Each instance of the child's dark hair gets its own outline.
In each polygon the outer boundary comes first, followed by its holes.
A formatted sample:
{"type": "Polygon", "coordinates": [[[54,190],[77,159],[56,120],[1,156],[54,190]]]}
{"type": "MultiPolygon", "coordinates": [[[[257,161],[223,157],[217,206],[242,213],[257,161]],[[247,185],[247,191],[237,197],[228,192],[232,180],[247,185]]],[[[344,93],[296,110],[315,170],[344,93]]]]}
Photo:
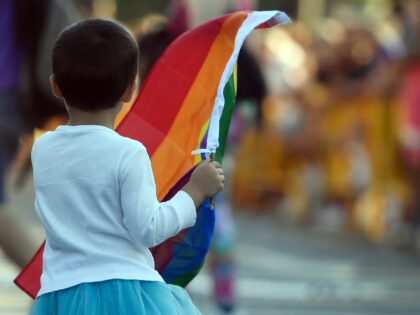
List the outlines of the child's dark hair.
{"type": "Polygon", "coordinates": [[[54,46],[52,59],[54,76],[64,98],[69,106],[90,112],[110,108],[116,105],[129,85],[135,80],[138,67],[138,48],[136,42],[126,29],[117,23],[112,21],[99,19],[88,19],[75,24],[65,29],[59,36],[54,46]]]}

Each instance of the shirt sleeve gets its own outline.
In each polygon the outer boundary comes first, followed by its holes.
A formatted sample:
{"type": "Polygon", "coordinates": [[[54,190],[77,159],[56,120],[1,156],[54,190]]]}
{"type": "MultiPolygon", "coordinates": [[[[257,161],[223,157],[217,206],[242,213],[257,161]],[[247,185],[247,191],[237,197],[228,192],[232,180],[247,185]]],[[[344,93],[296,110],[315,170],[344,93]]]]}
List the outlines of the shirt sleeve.
{"type": "Polygon", "coordinates": [[[149,248],[158,245],[167,239],[175,235],[182,230],[195,224],[196,216],[196,209],[192,199],[185,191],[179,191],[171,200],[164,202],[158,202],[156,193],[156,189],[150,159],[144,147],[135,152],[120,168],[119,177],[121,206],[123,213],[123,221],[133,238],[139,243],[149,248]]]}

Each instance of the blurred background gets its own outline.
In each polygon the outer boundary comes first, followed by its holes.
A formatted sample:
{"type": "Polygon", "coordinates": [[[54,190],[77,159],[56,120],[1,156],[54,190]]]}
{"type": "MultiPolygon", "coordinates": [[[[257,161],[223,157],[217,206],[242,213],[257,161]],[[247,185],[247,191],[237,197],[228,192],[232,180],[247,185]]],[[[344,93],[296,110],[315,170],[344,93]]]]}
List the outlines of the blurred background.
{"type": "MultiPolygon", "coordinates": [[[[203,314],[318,315],[383,314],[420,314],[420,1],[414,0],[159,0],[0,0],[0,214],[0,315],[26,315],[32,302],[11,282],[45,237],[33,208],[34,197],[29,156],[32,143],[40,134],[66,121],[64,106],[51,97],[48,86],[50,51],[58,32],[68,24],[87,17],[113,17],[125,23],[132,31],[138,41],[143,60],[141,67],[142,80],[169,43],[185,31],[214,17],[238,10],[283,10],[294,20],[292,25],[254,32],[247,40],[238,61],[238,95],[224,163],[229,185],[218,199],[216,233],[206,266],[187,289],[203,314]]],[[[131,105],[126,103],[121,118],[131,105]]]]}

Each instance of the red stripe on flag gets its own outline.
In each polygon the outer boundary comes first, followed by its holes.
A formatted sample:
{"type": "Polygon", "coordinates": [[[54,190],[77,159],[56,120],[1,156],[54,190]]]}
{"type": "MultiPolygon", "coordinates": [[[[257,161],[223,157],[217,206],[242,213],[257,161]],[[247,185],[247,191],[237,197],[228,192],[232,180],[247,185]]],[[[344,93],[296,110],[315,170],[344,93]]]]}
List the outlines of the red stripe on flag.
{"type": "Polygon", "coordinates": [[[165,137],[171,126],[205,59],[206,59],[211,46],[219,33],[224,22],[228,16],[223,16],[208,23],[213,23],[211,28],[207,23],[191,32],[187,32],[180,36],[165,52],[152,69],[145,82],[131,110],[117,128],[117,132],[122,135],[142,142],[148,150],[148,154],[152,156],[155,151],[165,137]],[[200,41],[194,40],[199,32],[201,36],[200,41]],[[175,84],[176,89],[172,88],[175,84]]]}
{"type": "Polygon", "coordinates": [[[31,260],[25,267],[22,271],[14,281],[15,284],[30,296],[35,299],[36,296],[41,288],[40,279],[42,272],[42,261],[43,253],[45,245],[45,241],[35,254],[31,260]]]}

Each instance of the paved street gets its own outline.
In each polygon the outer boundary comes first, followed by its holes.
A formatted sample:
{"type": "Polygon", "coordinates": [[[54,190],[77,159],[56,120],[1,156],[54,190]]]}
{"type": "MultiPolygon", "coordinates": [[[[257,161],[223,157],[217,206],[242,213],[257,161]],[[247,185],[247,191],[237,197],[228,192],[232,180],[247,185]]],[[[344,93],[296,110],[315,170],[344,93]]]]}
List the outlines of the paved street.
{"type": "MultiPolygon", "coordinates": [[[[309,314],[314,315],[351,315],[420,314],[420,258],[371,245],[354,237],[323,234],[283,226],[269,218],[260,218],[242,214],[238,219],[238,233],[239,241],[237,253],[239,264],[239,273],[238,286],[241,314],[276,315],[284,314],[289,315],[309,314]]],[[[214,307],[209,303],[208,292],[211,280],[206,273],[201,273],[191,287],[194,299],[199,303],[204,314],[214,314],[214,307]]]]}
{"type": "MultiPolygon", "coordinates": [[[[282,226],[279,222],[268,217],[260,217],[243,214],[237,217],[238,240],[237,259],[239,264],[238,277],[238,287],[240,315],[304,315],[385,315],[389,314],[420,315],[420,257],[398,252],[372,245],[354,236],[331,234],[323,234],[313,231],[282,226]]],[[[30,300],[11,283],[18,271],[0,254],[0,315],[25,315],[30,305],[30,300]]],[[[211,299],[211,280],[205,268],[189,287],[192,297],[205,315],[217,314],[211,299]]],[[[29,222],[36,239],[42,241],[42,232],[32,211],[33,192],[29,186],[21,193],[13,196],[13,202],[29,222]]]]}

